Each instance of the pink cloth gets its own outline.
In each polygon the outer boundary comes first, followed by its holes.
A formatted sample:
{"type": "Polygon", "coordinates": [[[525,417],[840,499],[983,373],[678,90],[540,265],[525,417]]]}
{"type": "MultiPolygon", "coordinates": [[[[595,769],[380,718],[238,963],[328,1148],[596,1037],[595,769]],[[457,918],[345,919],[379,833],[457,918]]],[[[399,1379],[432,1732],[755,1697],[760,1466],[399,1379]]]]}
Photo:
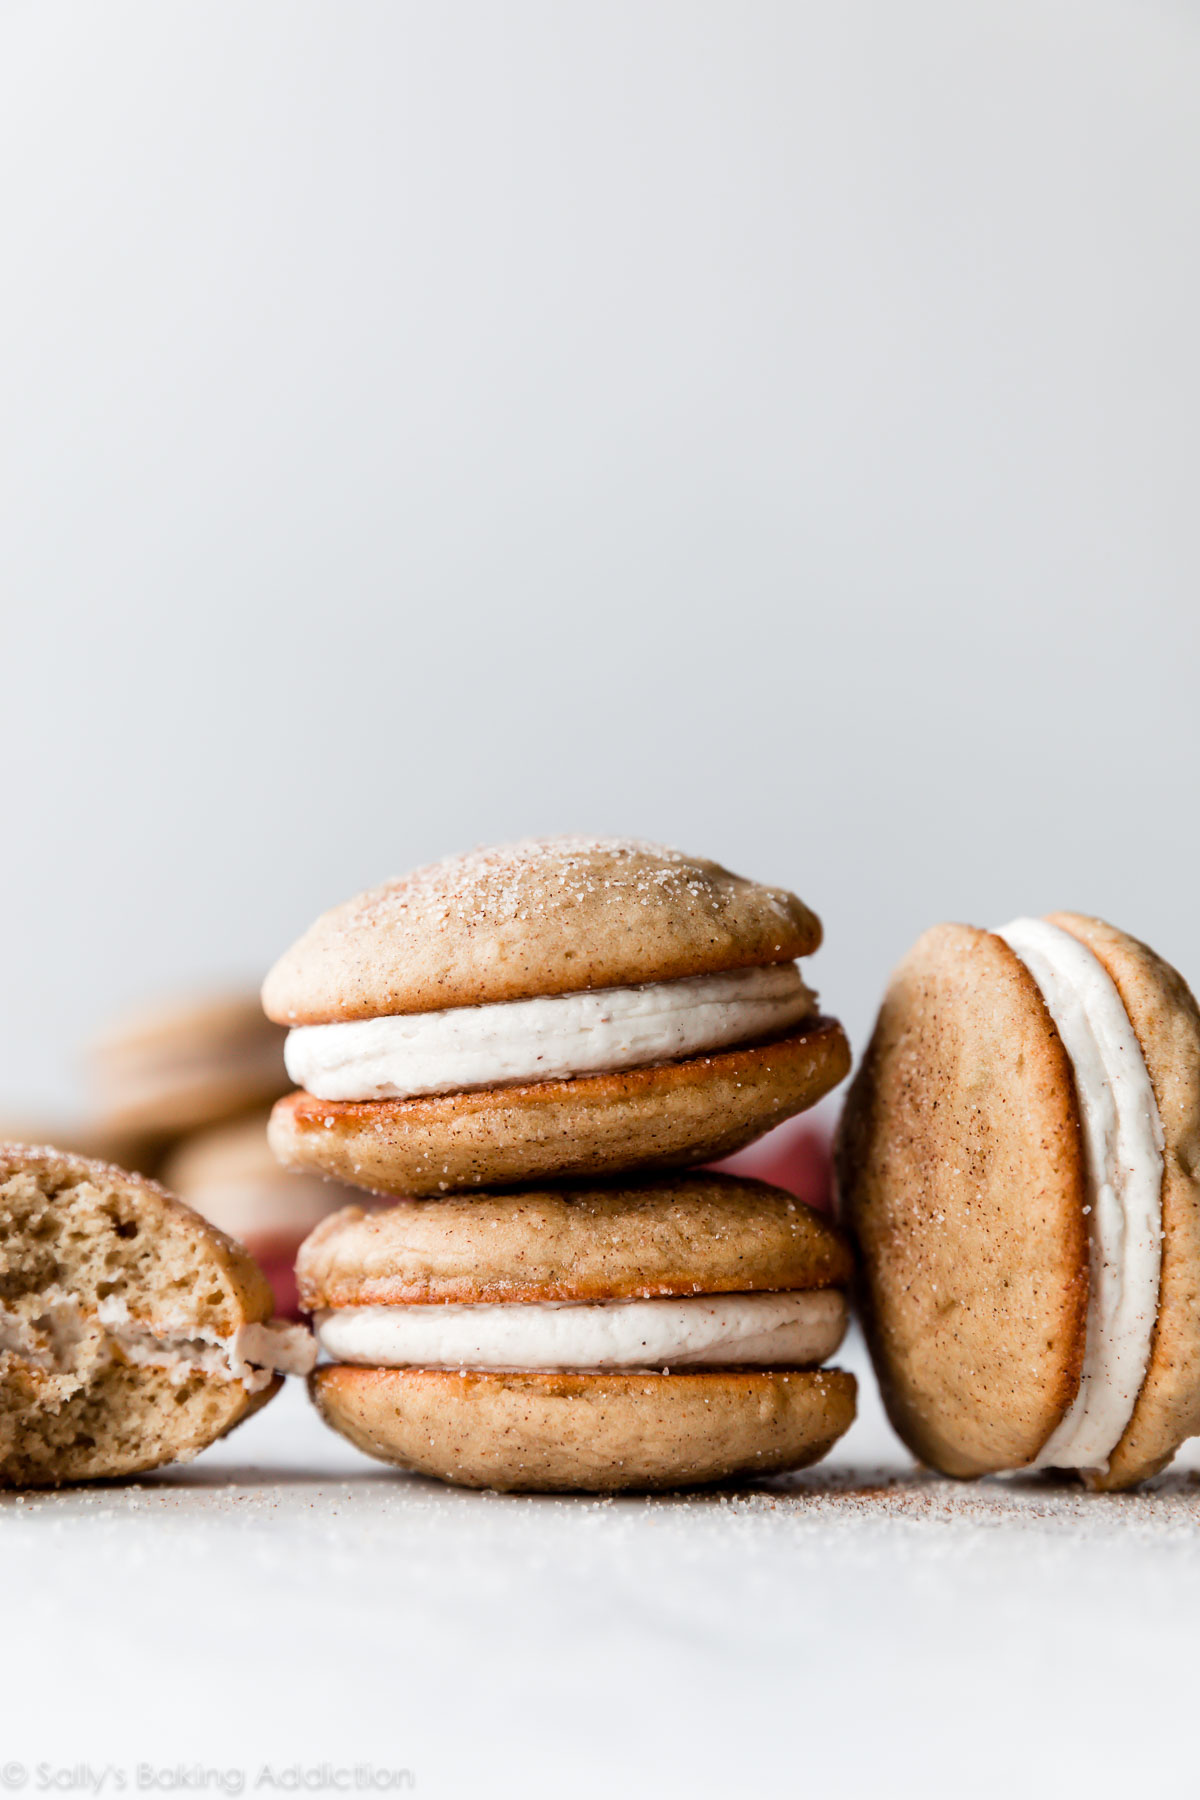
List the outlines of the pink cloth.
{"type": "Polygon", "coordinates": [[[765,1181],[787,1190],[817,1210],[829,1213],[833,1211],[833,1191],[830,1129],[821,1121],[801,1117],[784,1123],[744,1150],[712,1166],[724,1172],[765,1181]]]}

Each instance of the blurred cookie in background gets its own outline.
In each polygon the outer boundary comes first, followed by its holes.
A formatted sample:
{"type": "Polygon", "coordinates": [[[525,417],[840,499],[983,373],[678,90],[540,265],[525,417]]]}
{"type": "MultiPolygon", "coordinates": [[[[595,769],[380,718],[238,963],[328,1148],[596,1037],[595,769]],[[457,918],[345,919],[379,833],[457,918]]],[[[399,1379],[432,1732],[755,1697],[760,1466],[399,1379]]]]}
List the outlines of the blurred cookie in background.
{"type": "Polygon", "coordinates": [[[141,1139],[165,1141],[227,1120],[274,1101],[290,1086],[283,1061],[284,1030],[264,1017],[256,995],[237,992],[167,1001],[124,1018],[92,1044],[87,1054],[87,1073],[98,1130],[141,1139]]]}
{"type": "Polygon", "coordinates": [[[294,1316],[298,1310],[294,1265],[299,1245],[322,1219],[363,1195],[317,1175],[289,1173],[279,1166],[269,1148],[266,1132],[268,1114],[264,1112],[195,1134],[181,1141],[169,1154],[161,1172],[164,1183],[198,1213],[244,1247],[264,1271],[274,1291],[277,1313],[294,1316]]]}
{"type": "Polygon", "coordinates": [[[244,1246],[263,1268],[275,1294],[279,1313],[297,1310],[293,1261],[300,1242],[327,1213],[346,1203],[346,1191],[318,1176],[291,1176],[282,1171],[266,1147],[266,1110],[289,1086],[283,1055],[285,1031],[264,1017],[256,993],[226,992],[166,1000],[125,1017],[91,1044],[85,1060],[94,1118],[85,1126],[49,1137],[57,1147],[99,1156],[164,1180],[192,1208],[244,1246]]]}
{"type": "Polygon", "coordinates": [[[144,1173],[151,1161],[156,1160],[154,1147],[141,1137],[104,1128],[90,1121],[76,1118],[52,1118],[45,1115],[2,1112],[0,1116],[0,1143],[50,1149],[117,1166],[125,1170],[144,1173]]]}

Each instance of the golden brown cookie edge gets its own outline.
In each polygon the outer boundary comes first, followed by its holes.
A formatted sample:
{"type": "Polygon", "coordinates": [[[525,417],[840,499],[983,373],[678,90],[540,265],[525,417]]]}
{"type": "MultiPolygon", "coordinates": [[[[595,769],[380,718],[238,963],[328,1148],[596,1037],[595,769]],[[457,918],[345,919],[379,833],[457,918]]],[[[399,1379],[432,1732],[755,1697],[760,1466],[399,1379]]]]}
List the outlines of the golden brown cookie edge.
{"type": "Polygon", "coordinates": [[[942,925],[924,933],[894,972],[867,1050],[849,1091],[835,1146],[840,1213],[859,1246],[860,1310],[884,1400],[895,1429],[921,1460],[951,1476],[972,1476],[1028,1464],[1065,1414],[1078,1388],[1084,1353],[1088,1288],[1083,1149],[1072,1067],[1036,984],[1015,953],[996,935],[963,925],[942,925]],[[993,1166],[972,1171],[971,1159],[984,1155],[993,1166]]]}
{"type": "Polygon", "coordinates": [[[263,983],[262,1004],[269,1017],[288,1027],[486,1004],[601,988],[632,986],[789,961],[814,953],[821,941],[821,921],[796,895],[734,874],[713,861],[636,841],[557,839],[496,846],[428,866],[349,899],[322,915],[276,963],[263,983]]]}
{"type": "Polygon", "coordinates": [[[526,1492],[609,1492],[669,1489],[800,1468],[822,1458],[855,1419],[855,1377],[837,1369],[604,1374],[467,1372],[359,1368],[336,1364],[319,1369],[310,1378],[310,1391],[324,1421],[365,1453],[412,1471],[462,1486],[526,1492]]]}
{"type": "Polygon", "coordinates": [[[764,1043],[638,1070],[464,1094],[366,1102],[323,1102],[300,1090],[275,1104],[269,1130],[273,1151],[285,1166],[319,1171],[372,1192],[400,1197],[425,1197],[456,1191],[584,1179],[645,1168],[648,1172],[719,1160],[815,1102],[846,1076],[851,1058],[844,1033],[835,1020],[818,1020],[787,1036],[764,1043]]]}
{"type": "Polygon", "coordinates": [[[379,1209],[346,1208],[314,1227],[296,1259],[302,1305],[308,1310],[377,1304],[475,1304],[575,1301],[847,1286],[854,1268],[848,1239],[837,1226],[789,1194],[765,1183],[713,1173],[669,1176],[598,1188],[579,1186],[406,1201],[379,1209]]]}
{"type": "Polygon", "coordinates": [[[1164,1169],[1162,1190],[1163,1254],[1158,1311],[1147,1372],[1128,1424],[1110,1458],[1107,1473],[1088,1475],[1089,1486],[1110,1491],[1129,1487],[1156,1474],[1168,1464],[1183,1441],[1200,1431],[1200,1010],[1182,975],[1145,944],[1101,919],[1065,912],[1049,915],[1049,922],[1070,933],[1096,956],[1116,986],[1143,1052],[1164,1130],[1164,1169]]]}

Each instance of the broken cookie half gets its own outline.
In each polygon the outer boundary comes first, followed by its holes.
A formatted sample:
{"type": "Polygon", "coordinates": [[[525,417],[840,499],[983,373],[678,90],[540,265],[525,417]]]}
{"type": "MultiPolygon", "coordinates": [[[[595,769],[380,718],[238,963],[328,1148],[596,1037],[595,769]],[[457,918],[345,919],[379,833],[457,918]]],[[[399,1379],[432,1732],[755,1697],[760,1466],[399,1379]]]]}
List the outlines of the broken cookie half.
{"type": "Polygon", "coordinates": [[[153,1182],[102,1163],[46,1148],[0,1143],[0,1486],[41,1486],[128,1475],[194,1456],[271,1398],[285,1373],[306,1374],[315,1360],[313,1341],[304,1327],[272,1322],[273,1292],[256,1264],[239,1246],[153,1182]]]}

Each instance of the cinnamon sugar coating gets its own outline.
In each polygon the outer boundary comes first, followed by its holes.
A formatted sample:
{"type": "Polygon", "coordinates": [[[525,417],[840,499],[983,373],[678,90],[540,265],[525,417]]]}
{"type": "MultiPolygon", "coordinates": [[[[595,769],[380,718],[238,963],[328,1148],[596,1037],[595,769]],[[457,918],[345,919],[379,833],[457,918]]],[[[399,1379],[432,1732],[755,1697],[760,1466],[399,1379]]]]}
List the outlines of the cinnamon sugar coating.
{"type": "Polygon", "coordinates": [[[795,1113],[806,1109],[844,1078],[850,1066],[849,1046],[837,1021],[821,1019],[767,1043],[616,1073],[457,1094],[365,1102],[326,1102],[300,1090],[276,1103],[269,1127],[271,1148],[285,1166],[317,1170],[371,1191],[402,1196],[429,1196],[463,1190],[612,1174],[637,1168],[660,1169],[712,1161],[735,1151],[795,1113]]]}
{"type": "Polygon", "coordinates": [[[439,1010],[599,988],[628,986],[792,960],[815,951],[821,940],[820,921],[795,895],[736,876],[712,862],[636,840],[559,837],[482,849],[438,862],[364,893],[325,913],[278,961],[263,984],[263,1005],[270,1018],[289,1026],[439,1010]]]}
{"type": "Polygon", "coordinates": [[[888,1413],[903,1439],[921,1460],[947,1474],[966,1476],[1019,1467],[1033,1460],[1074,1399],[1082,1370],[1089,1284],[1084,1153],[1071,1065],[1034,980],[1014,952],[997,936],[965,925],[943,925],[925,933],[894,972],[868,1049],[849,1092],[838,1135],[836,1160],[842,1215],[861,1249],[863,1318],[888,1413]]]}
{"type": "Polygon", "coordinates": [[[305,1309],[383,1304],[572,1301],[821,1288],[848,1284],[853,1268],[848,1240],[836,1226],[792,1196],[765,1183],[708,1172],[595,1187],[571,1187],[399,1203],[373,1212],[350,1206],[316,1226],[301,1248],[296,1271],[305,1309]]]}
{"type": "Polygon", "coordinates": [[[839,1370],[656,1373],[466,1372],[358,1368],[338,1364],[315,1371],[309,1387],[324,1421],[369,1455],[458,1485],[512,1491],[608,1492],[672,1488],[804,1467],[824,1456],[855,1419],[855,1377],[839,1370]]]}

